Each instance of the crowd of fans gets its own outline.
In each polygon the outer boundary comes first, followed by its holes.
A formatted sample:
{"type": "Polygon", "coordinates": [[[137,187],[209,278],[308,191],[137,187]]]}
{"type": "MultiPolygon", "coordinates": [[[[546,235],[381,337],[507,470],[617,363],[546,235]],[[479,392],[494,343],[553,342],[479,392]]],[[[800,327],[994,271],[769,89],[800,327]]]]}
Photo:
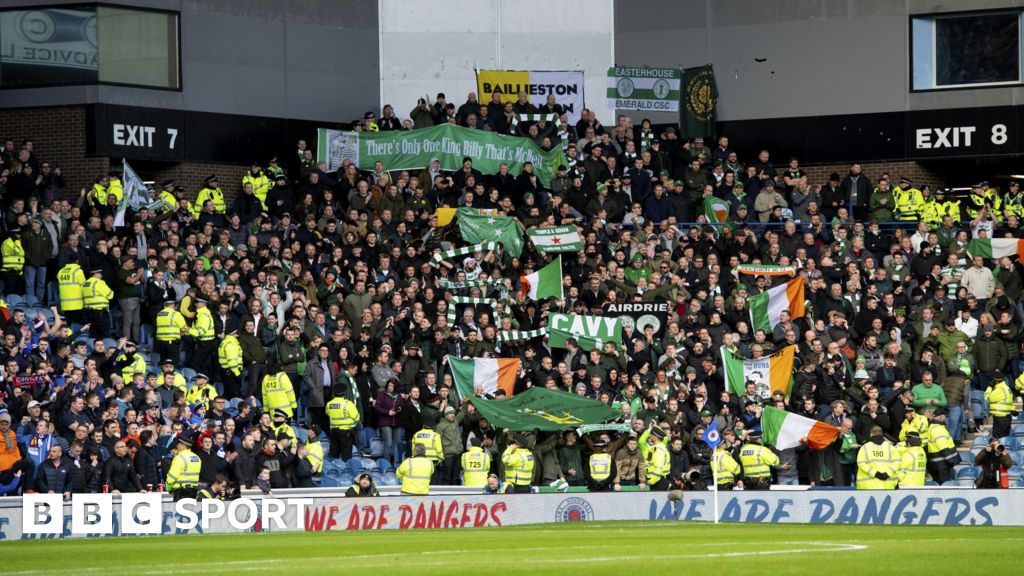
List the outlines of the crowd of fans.
{"type": "MultiPolygon", "coordinates": [[[[276,488],[314,485],[326,460],[347,460],[375,444],[387,464],[398,468],[421,431],[436,432],[441,446],[428,452],[434,483],[494,483],[507,446],[533,451],[533,485],[559,482],[598,490],[648,484],[650,445],[663,441],[669,453],[668,483],[700,488],[711,482],[712,451],[703,436],[715,424],[736,462],[759,437],[762,408],[769,405],[832,424],[844,432],[832,447],[778,451],[770,476],[781,484],[851,485],[857,473],[857,449],[870,442],[943,444],[943,430],[956,442],[992,422],[995,436],[1011,436],[1012,398],[1020,395],[1021,263],[1011,256],[993,261],[966,253],[971,238],[1024,238],[1022,196],[1015,181],[1001,187],[980,181],[964,199],[917,187],[901,174],[865,174],[858,163],[823,183],[811,182],[795,157],[778,166],[767,149],[754,158],[739,158],[725,135],[710,144],[622,116],[606,127],[588,110],[571,126],[558,103],[478,103],[474,94],[457,107],[439,94],[434,104],[422,100],[403,123],[388,105],[379,118],[368,112],[358,130],[400,130],[446,122],[533,138],[544,147],[558,146],[565,131],[567,164],[547,186],[530,172],[483,174],[468,160],[454,173],[432,165],[418,171],[360,170],[349,163],[330,174],[303,140],[289,154],[254,162],[241,182],[221,182],[212,174],[201,190],[187,190],[171,180],[157,182],[147,204],[128,209],[123,224],[117,219],[125,184],[114,171],[79,192],[65,189],[64,176],[28,141],[3,143],[3,346],[0,352],[0,493],[155,490],[164,486],[173,452],[190,448],[201,463],[201,485],[276,488]],[[494,427],[454,391],[447,359],[451,357],[521,357],[515,390],[541,386],[596,398],[621,411],[618,423],[589,433],[514,434],[494,427]],[[586,248],[564,258],[565,300],[531,301],[519,293],[520,277],[549,262],[529,245],[517,259],[501,249],[469,256],[452,266],[431,264],[434,252],[464,246],[457,225],[438,226],[435,210],[441,206],[489,209],[518,218],[524,227],[575,224],[586,248]],[[498,329],[541,329],[552,311],[601,315],[610,302],[668,302],[670,318],[662,332],[624,330],[622,347],[550,349],[543,338],[497,343],[498,329]],[[783,320],[769,332],[751,329],[748,300],[787,277],[736,275],[739,264],[793,265],[806,282],[807,316],[783,320]],[[764,397],[751,385],[740,395],[724,387],[721,347],[755,359],[791,344],[798,348],[790,396],[764,397]],[[453,294],[500,299],[499,311],[460,305],[454,326],[445,320],[453,294]],[[702,215],[708,195],[728,202],[730,226],[710,227],[702,215]],[[560,113],[560,125],[510,121],[513,114],[560,113]],[[455,288],[441,281],[504,279],[502,284],[455,288]],[[315,439],[330,439],[326,456],[315,439]]],[[[927,470],[935,482],[949,481],[953,458],[934,468],[930,456],[927,470]]],[[[723,459],[720,472],[739,486],[747,474],[723,459]]],[[[352,490],[375,490],[366,476],[352,490]]]]}

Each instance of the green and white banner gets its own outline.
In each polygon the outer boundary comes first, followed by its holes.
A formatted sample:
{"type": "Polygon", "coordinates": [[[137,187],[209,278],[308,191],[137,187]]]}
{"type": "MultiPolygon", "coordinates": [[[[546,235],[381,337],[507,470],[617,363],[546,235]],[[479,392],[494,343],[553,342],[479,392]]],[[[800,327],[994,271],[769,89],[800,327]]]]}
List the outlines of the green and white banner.
{"type": "Polygon", "coordinates": [[[565,348],[566,341],[571,338],[576,340],[582,350],[602,349],[605,342],[614,342],[618,348],[622,343],[621,339],[622,335],[621,322],[618,318],[570,314],[552,313],[548,317],[549,345],[553,348],[565,348]]]}
{"type": "Polygon", "coordinates": [[[678,111],[680,95],[681,70],[677,68],[617,67],[608,68],[607,96],[609,109],[674,112],[678,111]]]}
{"type": "Polygon", "coordinates": [[[555,226],[531,229],[527,232],[537,251],[541,253],[564,252],[578,252],[583,250],[584,244],[574,225],[555,226]]]}
{"type": "Polygon", "coordinates": [[[559,166],[567,163],[563,151],[558,147],[546,152],[528,138],[501,135],[490,132],[447,124],[410,131],[350,132],[322,128],[318,130],[318,162],[326,162],[328,171],[337,171],[347,158],[361,170],[371,170],[376,161],[381,161],[386,171],[426,168],[433,158],[439,159],[442,169],[452,171],[461,169],[464,157],[472,158],[475,168],[486,174],[497,173],[502,163],[507,164],[513,174],[519,175],[525,162],[531,162],[539,180],[545,185],[549,185],[559,166]]]}

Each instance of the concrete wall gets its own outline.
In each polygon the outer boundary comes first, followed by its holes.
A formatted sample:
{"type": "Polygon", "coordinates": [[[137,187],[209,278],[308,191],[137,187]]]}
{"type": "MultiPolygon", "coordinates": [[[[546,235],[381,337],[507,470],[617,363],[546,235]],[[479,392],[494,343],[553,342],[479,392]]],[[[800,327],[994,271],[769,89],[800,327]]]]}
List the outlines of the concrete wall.
{"type": "Polygon", "coordinates": [[[406,118],[419,97],[429,94],[431,103],[437,92],[445,92],[448,100],[458,105],[466,101],[467,92],[476,90],[475,69],[540,70],[584,70],[586,105],[597,112],[601,121],[609,121],[614,114],[605,108],[606,73],[613,60],[614,30],[612,0],[437,0],[422,3],[405,0],[380,0],[380,40],[383,65],[381,83],[381,105],[392,104],[399,117],[406,118]]]}
{"type": "MultiPolygon", "coordinates": [[[[376,0],[347,0],[343,3],[330,0],[131,0],[118,4],[180,11],[182,92],[104,86],[90,86],[4,91],[3,106],[12,107],[99,103],[234,114],[328,121],[350,121],[379,102],[379,62],[376,0]]],[[[32,0],[18,1],[18,5],[52,5],[66,2],[32,0]]]]}
{"type": "MultiPolygon", "coordinates": [[[[615,2],[615,60],[617,65],[691,66],[713,63],[719,92],[719,120],[737,120],[1005,105],[1024,103],[1024,88],[1007,88],[909,93],[909,15],[1020,6],[1023,0],[972,0],[968,2],[942,2],[934,0],[773,0],[758,2],[743,0],[622,0],[615,2]]],[[[673,122],[679,120],[674,113],[650,114],[654,122],[673,122]]]]}

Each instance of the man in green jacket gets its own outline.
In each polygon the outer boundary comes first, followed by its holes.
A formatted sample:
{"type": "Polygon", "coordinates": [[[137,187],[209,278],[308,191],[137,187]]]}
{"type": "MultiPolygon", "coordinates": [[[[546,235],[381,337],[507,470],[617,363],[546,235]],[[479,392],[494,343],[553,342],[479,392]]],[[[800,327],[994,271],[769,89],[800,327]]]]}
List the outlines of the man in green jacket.
{"type": "Polygon", "coordinates": [[[459,478],[461,471],[460,457],[465,450],[462,440],[462,434],[460,426],[466,415],[466,408],[469,403],[464,403],[461,411],[449,406],[443,410],[443,415],[434,428],[435,432],[441,436],[443,459],[439,464],[440,485],[456,485],[460,483],[459,478]]]}
{"type": "Polygon", "coordinates": [[[37,216],[31,219],[29,229],[22,232],[22,244],[25,254],[24,274],[25,282],[25,293],[34,297],[40,304],[44,303],[46,294],[46,264],[53,256],[53,241],[48,230],[43,225],[41,217],[37,216]]]}
{"type": "Polygon", "coordinates": [[[937,337],[939,344],[939,353],[943,360],[947,361],[955,355],[958,342],[966,342],[970,347],[970,338],[962,331],[957,329],[955,323],[952,319],[946,319],[944,325],[944,329],[937,337]]]}
{"type": "Polygon", "coordinates": [[[974,345],[974,354],[977,370],[982,373],[987,373],[1003,370],[1007,361],[1006,345],[1002,340],[996,337],[995,332],[995,326],[990,323],[985,323],[982,327],[982,331],[974,345]]]}

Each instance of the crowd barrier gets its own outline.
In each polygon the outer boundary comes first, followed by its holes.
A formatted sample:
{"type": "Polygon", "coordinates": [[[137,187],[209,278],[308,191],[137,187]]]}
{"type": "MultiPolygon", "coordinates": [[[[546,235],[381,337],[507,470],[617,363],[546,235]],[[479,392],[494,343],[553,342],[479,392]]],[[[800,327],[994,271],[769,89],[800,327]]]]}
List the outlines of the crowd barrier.
{"type": "MultiPolygon", "coordinates": [[[[288,506],[281,525],[264,525],[257,521],[250,531],[330,531],[435,528],[475,528],[563,522],[668,520],[677,521],[714,521],[712,492],[686,492],[682,501],[669,502],[666,493],[637,492],[631,493],[532,494],[526,495],[434,495],[423,497],[343,498],[339,495],[311,497],[302,513],[288,506]]],[[[770,523],[1024,526],[1024,490],[917,489],[886,491],[816,490],[740,491],[720,493],[720,517],[723,522],[770,523]]],[[[79,534],[71,532],[72,514],[70,504],[64,507],[64,533],[48,537],[22,533],[23,512],[20,497],[0,500],[0,540],[105,536],[122,534],[121,517],[125,512],[118,497],[114,497],[113,527],[109,534],[79,534]]],[[[238,532],[223,518],[212,519],[206,528],[179,529],[174,504],[164,500],[162,534],[238,532]]],[[[278,496],[286,500],[294,496],[278,496]]]]}

